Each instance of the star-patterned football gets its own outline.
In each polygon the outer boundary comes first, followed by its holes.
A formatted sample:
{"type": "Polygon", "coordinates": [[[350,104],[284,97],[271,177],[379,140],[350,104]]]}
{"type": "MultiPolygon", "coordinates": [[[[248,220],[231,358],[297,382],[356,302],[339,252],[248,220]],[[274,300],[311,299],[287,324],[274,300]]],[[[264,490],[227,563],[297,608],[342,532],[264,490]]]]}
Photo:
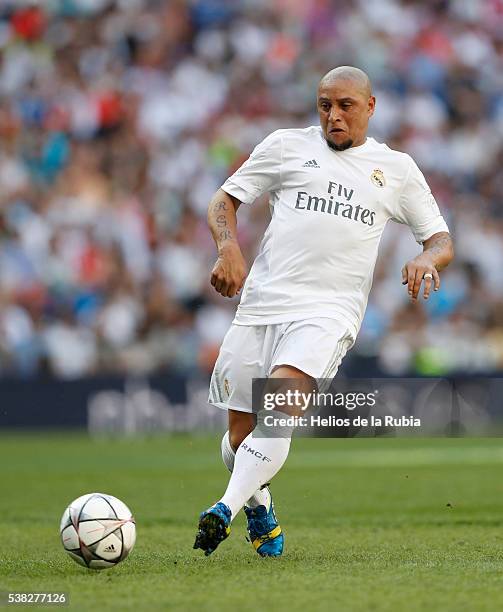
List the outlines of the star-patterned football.
{"type": "Polygon", "coordinates": [[[136,537],[135,520],[127,506],[120,500],[110,495],[99,493],[90,493],[82,496],[74,500],[66,509],[61,520],[60,532],[64,549],[77,563],[92,569],[105,569],[114,566],[126,558],[134,546],[136,537]]]}

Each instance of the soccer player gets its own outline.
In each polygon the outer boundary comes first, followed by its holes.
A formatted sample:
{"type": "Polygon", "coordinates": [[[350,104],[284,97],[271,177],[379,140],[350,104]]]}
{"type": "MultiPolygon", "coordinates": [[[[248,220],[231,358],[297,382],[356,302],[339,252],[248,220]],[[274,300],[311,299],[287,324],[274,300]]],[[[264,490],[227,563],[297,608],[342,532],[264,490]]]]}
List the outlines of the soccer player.
{"type": "MultiPolygon", "coordinates": [[[[256,417],[252,410],[252,378],[292,379],[312,389],[313,380],[334,377],[343,358],[354,343],[364,315],[382,232],[389,219],[408,225],[423,251],[402,268],[402,280],[412,300],[417,300],[422,286],[424,299],[440,287],[439,273],[454,257],[448,228],[420,170],[410,156],[367,137],[368,123],[376,105],[368,76],[358,68],[343,66],[330,71],[320,81],[316,98],[321,127],[276,130],[257,146],[248,159],[215,194],[209,205],[208,220],[219,254],[211,275],[211,283],[220,295],[232,298],[244,288],[235,318],[224,339],[210,383],[210,403],[228,411],[228,429],[222,440],[222,459],[232,475],[222,499],[201,514],[194,548],[202,548],[207,556],[229,535],[231,522],[243,506],[248,520],[248,531],[256,551],[263,556],[281,556],[285,539],[277,521],[268,485],[287,459],[293,428],[286,428],[278,438],[255,433],[256,417]],[[236,213],[241,203],[249,205],[267,191],[270,195],[271,220],[249,275],[237,240],[236,213]]],[[[274,412],[285,415],[278,406],[274,412]]]]}

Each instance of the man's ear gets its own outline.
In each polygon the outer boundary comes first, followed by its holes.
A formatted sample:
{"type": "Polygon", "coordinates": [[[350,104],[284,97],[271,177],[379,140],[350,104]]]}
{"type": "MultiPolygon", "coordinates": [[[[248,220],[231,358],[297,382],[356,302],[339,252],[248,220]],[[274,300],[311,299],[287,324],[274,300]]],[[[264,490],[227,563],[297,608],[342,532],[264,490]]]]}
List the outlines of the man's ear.
{"type": "Polygon", "coordinates": [[[375,96],[370,96],[368,102],[368,116],[370,117],[374,114],[376,101],[375,96]]]}

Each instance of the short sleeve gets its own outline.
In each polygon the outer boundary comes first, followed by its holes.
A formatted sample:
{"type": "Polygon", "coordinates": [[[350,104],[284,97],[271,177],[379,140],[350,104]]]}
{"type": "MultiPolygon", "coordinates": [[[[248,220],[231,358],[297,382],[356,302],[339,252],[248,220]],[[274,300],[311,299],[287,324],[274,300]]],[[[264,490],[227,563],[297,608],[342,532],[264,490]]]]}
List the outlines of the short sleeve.
{"type": "Polygon", "coordinates": [[[406,224],[410,227],[417,242],[421,244],[435,233],[442,232],[450,232],[427,183],[423,175],[414,161],[409,157],[409,171],[399,199],[397,209],[394,216],[394,220],[400,223],[406,224]]]}
{"type": "Polygon", "coordinates": [[[277,130],[265,138],[253,151],[250,156],[236,172],[222,185],[222,189],[227,193],[235,197],[241,202],[251,204],[259,197],[265,193],[279,189],[281,183],[280,176],[282,157],[282,140],[281,131],[277,130]]]}

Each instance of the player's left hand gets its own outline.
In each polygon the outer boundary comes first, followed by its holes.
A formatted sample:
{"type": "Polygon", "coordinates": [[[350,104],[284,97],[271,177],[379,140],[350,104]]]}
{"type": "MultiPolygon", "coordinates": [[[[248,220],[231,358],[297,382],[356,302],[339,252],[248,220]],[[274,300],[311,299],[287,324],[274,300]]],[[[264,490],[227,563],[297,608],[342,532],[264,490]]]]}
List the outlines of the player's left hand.
{"type": "Polygon", "coordinates": [[[417,300],[423,279],[424,281],[424,290],[423,295],[424,299],[428,299],[433,284],[435,292],[440,288],[440,278],[432,258],[429,254],[424,252],[419,255],[415,258],[406,263],[402,270],[402,285],[408,285],[408,292],[410,297],[413,301],[417,300]],[[431,277],[423,277],[431,273],[431,277]]]}

